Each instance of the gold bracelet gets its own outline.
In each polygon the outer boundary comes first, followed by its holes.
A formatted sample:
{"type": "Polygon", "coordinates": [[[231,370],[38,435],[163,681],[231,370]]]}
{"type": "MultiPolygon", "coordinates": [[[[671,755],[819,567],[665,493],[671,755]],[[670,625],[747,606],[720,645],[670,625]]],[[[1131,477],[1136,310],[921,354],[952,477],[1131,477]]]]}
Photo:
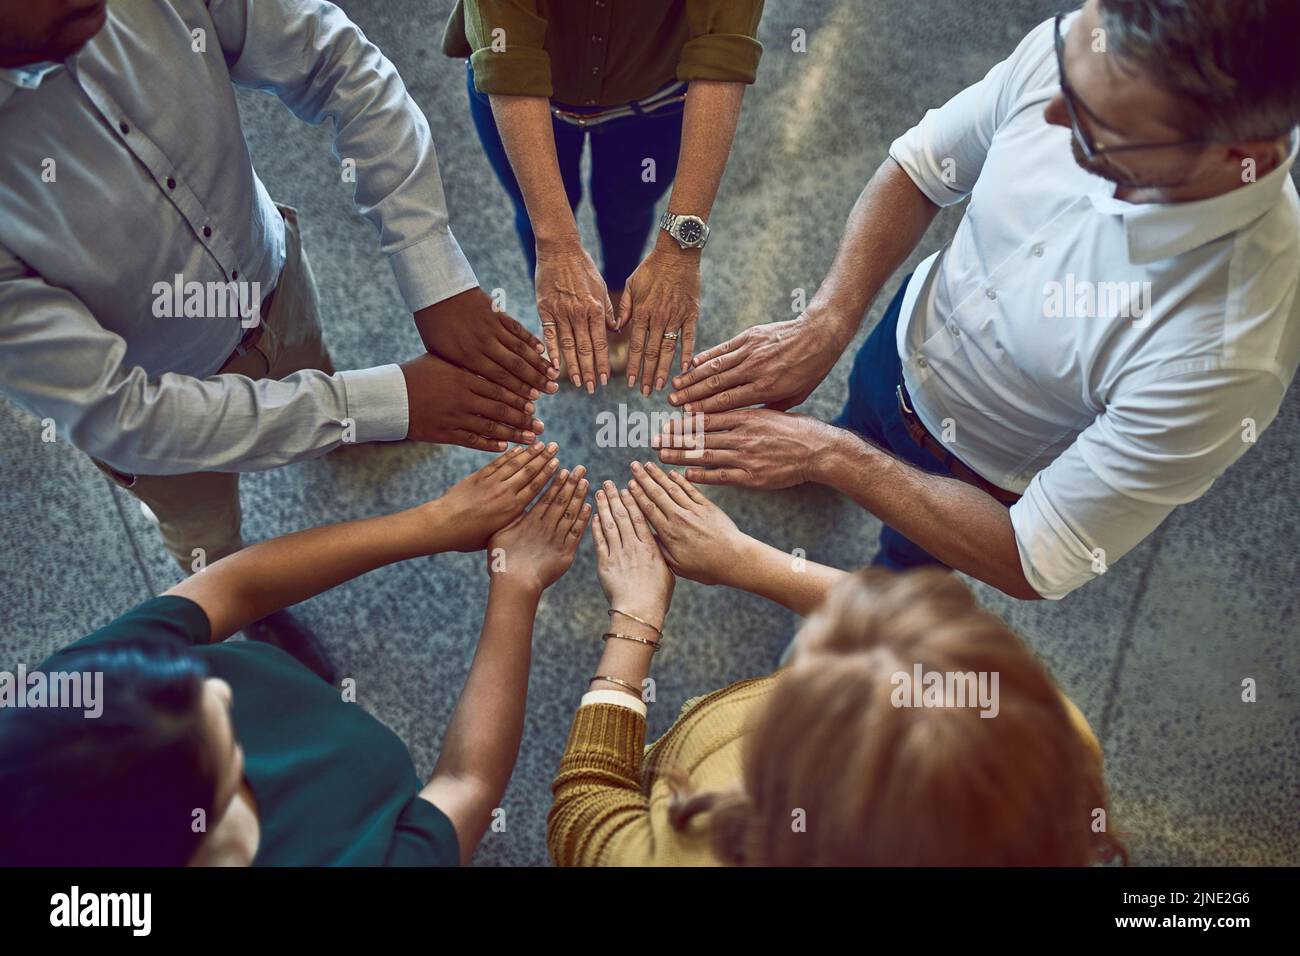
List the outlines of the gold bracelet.
{"type": "Polygon", "coordinates": [[[615,632],[606,632],[602,637],[602,641],[606,642],[612,638],[620,639],[639,643],[653,648],[653,653],[657,653],[660,648],[660,642],[633,635],[626,634],[615,632]]]}
{"type": "Polygon", "coordinates": [[[597,675],[589,680],[589,685],[597,681],[605,681],[619,686],[626,689],[639,698],[642,696],[642,689],[629,682],[613,676],[597,675]]]}
{"type": "Polygon", "coordinates": [[[611,608],[607,612],[612,620],[613,614],[618,614],[652,629],[662,637],[662,632],[661,628],[641,618],[627,612],[611,608]]]}

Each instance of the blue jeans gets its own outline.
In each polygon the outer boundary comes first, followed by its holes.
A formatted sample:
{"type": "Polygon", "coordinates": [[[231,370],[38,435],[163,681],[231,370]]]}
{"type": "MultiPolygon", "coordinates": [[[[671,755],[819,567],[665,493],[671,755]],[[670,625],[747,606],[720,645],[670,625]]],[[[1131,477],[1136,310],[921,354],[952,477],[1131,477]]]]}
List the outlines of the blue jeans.
{"type": "MultiPolygon", "coordinates": [[[[896,388],[901,380],[901,362],[897,347],[896,331],[909,274],[881,319],[858,351],[849,378],[849,398],[833,424],[851,430],[906,462],[930,473],[948,474],[941,461],[915,443],[907,432],[898,405],[896,388]]],[[[872,564],[899,571],[922,566],[948,567],[891,527],[885,524],[880,534],[879,549],[872,564]]]]}
{"type": "MultiPolygon", "coordinates": [[[[586,129],[552,118],[557,157],[569,205],[576,212],[582,196],[580,165],[584,139],[590,134],[592,147],[590,189],[601,247],[603,277],[609,289],[621,289],[642,259],[647,241],[656,224],[655,207],[673,181],[677,169],[684,103],[677,103],[646,114],[615,119],[586,129]],[[642,178],[646,159],[654,160],[654,179],[648,183],[642,178]]],[[[536,270],[535,238],[523,196],[512,169],[493,116],[488,96],[475,89],[473,69],[467,66],[467,87],[471,117],[489,162],[515,207],[515,226],[532,277],[536,270]]],[[[556,104],[574,112],[598,112],[609,107],[578,107],[556,104]]]]}

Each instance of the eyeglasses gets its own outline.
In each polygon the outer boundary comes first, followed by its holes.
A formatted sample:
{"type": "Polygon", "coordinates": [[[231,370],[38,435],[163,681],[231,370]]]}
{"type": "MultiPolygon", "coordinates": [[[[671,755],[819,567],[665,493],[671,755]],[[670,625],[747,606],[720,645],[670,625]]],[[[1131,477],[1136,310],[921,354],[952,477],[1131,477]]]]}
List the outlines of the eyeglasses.
{"type": "Polygon", "coordinates": [[[1055,39],[1060,89],[1070,120],[1074,137],[1087,159],[1092,160],[1118,153],[1128,153],[1140,150],[1163,149],[1209,145],[1215,141],[1207,138],[1188,139],[1175,142],[1127,144],[1111,146],[1098,143],[1084,131],[1080,118],[1080,113],[1085,113],[1098,123],[1105,126],[1104,122],[1080,100],[1066,78],[1064,53],[1065,49],[1065,39],[1061,31],[1061,23],[1066,14],[1060,12],[1055,19],[1055,39]]]}

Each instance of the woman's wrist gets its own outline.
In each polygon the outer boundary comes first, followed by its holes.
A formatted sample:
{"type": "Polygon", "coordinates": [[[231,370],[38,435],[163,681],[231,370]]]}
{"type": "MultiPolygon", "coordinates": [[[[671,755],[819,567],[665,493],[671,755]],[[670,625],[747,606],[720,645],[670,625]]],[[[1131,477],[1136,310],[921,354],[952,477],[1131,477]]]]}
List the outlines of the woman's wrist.
{"type": "Polygon", "coordinates": [[[668,611],[668,605],[662,602],[648,601],[643,596],[639,598],[626,597],[622,598],[611,598],[609,608],[611,615],[611,625],[618,625],[623,628],[641,626],[661,631],[668,611]]]}
{"type": "Polygon", "coordinates": [[[585,250],[575,223],[570,226],[561,226],[535,233],[535,251],[538,259],[581,253],[585,250]]]}

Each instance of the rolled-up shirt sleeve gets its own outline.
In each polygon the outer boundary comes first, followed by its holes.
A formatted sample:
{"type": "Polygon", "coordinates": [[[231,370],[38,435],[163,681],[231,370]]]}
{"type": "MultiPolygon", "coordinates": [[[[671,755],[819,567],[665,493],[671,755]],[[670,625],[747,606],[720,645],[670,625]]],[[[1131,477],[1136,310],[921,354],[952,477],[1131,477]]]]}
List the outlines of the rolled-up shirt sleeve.
{"type": "Polygon", "coordinates": [[[928,111],[918,124],[892,143],[889,154],[908,174],[920,191],[939,207],[954,205],[969,196],[978,180],[996,131],[1011,113],[1022,96],[1042,86],[1046,57],[1053,56],[1053,45],[1044,41],[1043,32],[1054,30],[1053,21],[1047,21],[1029,33],[1011,56],[992,67],[982,80],[962,90],[942,106],[928,111]]]}
{"type": "Polygon", "coordinates": [[[54,421],[57,435],[118,470],[134,474],[158,475],[205,471],[247,471],[265,469],[324,454],[345,441],[401,440],[409,427],[404,376],[396,365],[326,375],[314,370],[298,372],[282,380],[253,380],[241,375],[218,375],[203,379],[168,372],[152,382],[143,369],[124,364],[125,340],[101,326],[77,297],[27,272],[8,251],[0,249],[0,391],[36,417],[54,421]]]}
{"type": "Polygon", "coordinates": [[[472,269],[451,232],[434,143],[427,120],[409,94],[393,63],[334,4],[315,0],[207,0],[234,83],[272,92],[299,118],[314,125],[329,120],[334,128],[334,154],[355,173],[354,200],[360,212],[375,226],[408,309],[412,313],[478,285],[472,269]]]}
{"type": "Polygon", "coordinates": [[[687,0],[686,12],[690,38],[682,50],[676,70],[677,79],[684,81],[701,80],[754,84],[763,47],[756,37],[764,6],[762,0],[687,0]]]}
{"type": "Polygon", "coordinates": [[[1201,497],[1221,474],[1244,454],[1277,415],[1283,392],[1281,382],[1269,372],[1222,370],[1172,375],[1118,397],[1055,461],[1031,480],[1021,500],[1009,509],[1023,570],[1028,583],[1045,599],[1059,599],[1101,574],[1153,532],[1175,507],[1201,497]]]}
{"type": "Polygon", "coordinates": [[[465,36],[473,51],[470,57],[476,89],[483,94],[550,97],[553,93],[550,58],[545,46],[548,21],[540,15],[535,0],[464,0],[465,36]]]}

